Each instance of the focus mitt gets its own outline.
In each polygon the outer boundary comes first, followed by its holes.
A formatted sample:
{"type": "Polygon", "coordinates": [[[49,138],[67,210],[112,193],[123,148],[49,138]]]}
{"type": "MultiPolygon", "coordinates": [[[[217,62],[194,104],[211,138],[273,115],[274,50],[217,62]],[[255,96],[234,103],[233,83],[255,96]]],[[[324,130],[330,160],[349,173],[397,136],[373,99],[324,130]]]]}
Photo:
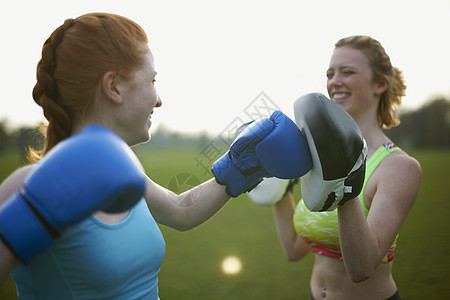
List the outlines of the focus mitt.
{"type": "Polygon", "coordinates": [[[367,146],[359,128],[351,116],[338,105],[320,93],[313,93],[300,97],[294,104],[294,112],[296,124],[306,137],[312,160],[312,169],[301,178],[301,191],[305,205],[312,211],[329,211],[333,210],[346,201],[359,195],[363,185],[365,173],[365,165],[367,154],[367,146]]]}
{"type": "Polygon", "coordinates": [[[275,204],[281,200],[285,194],[287,188],[291,180],[286,179],[282,179],[274,177],[263,178],[262,182],[253,189],[247,193],[248,196],[253,203],[257,205],[264,206],[270,206],[275,204]]]}

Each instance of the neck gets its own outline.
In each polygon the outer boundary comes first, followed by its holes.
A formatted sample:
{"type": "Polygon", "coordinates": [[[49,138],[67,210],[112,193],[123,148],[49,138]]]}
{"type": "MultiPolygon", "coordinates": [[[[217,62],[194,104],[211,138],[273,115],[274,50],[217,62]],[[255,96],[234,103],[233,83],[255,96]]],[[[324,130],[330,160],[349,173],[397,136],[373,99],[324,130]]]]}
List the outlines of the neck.
{"type": "Polygon", "coordinates": [[[390,140],[384,133],[382,129],[379,125],[375,113],[367,116],[360,116],[354,118],[361,131],[363,136],[366,141],[368,149],[369,156],[380,147],[384,143],[390,142],[390,140]]]}
{"type": "Polygon", "coordinates": [[[73,122],[72,131],[72,135],[77,133],[81,131],[86,127],[92,125],[98,125],[109,128],[109,123],[110,123],[107,115],[100,113],[103,111],[99,110],[92,109],[86,111],[82,114],[80,114],[74,117],[73,122]]]}

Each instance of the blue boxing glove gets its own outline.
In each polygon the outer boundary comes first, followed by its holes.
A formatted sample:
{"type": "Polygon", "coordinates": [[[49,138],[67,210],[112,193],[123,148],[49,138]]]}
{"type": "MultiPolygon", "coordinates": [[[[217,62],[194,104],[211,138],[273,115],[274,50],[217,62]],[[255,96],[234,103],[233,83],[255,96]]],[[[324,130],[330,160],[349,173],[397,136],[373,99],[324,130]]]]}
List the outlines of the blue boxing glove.
{"type": "Polygon", "coordinates": [[[311,168],[311,160],[306,140],[302,133],[294,122],[288,117],[280,111],[276,111],[268,118],[262,118],[255,121],[248,125],[235,139],[227,152],[213,164],[212,171],[218,183],[227,186],[226,190],[229,195],[233,197],[237,197],[242,193],[249,191],[261,182],[264,177],[276,177],[284,179],[292,179],[300,177],[308,172],[311,168]]]}
{"type": "Polygon", "coordinates": [[[11,197],[0,209],[0,237],[13,251],[23,263],[27,263],[38,254],[50,247],[64,229],[82,220],[95,211],[102,210],[108,212],[120,212],[130,208],[143,197],[146,187],[145,177],[142,167],[134,154],[125,142],[113,132],[100,126],[90,126],[78,134],[61,142],[50,151],[39,163],[26,179],[22,190],[11,197]]]}

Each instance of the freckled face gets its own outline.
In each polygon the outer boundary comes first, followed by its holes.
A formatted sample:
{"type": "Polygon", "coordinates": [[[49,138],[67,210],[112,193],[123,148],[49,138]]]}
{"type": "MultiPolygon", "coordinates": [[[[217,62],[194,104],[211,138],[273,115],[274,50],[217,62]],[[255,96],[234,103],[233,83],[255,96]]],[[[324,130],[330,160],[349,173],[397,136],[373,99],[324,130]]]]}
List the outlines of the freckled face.
{"type": "Polygon", "coordinates": [[[359,50],[344,46],[335,49],[331,58],[327,74],[327,88],[330,99],[336,102],[345,110],[354,117],[358,114],[372,105],[377,105],[375,90],[375,85],[372,79],[372,71],[367,58],[364,53],[359,50]]]}
{"type": "Polygon", "coordinates": [[[133,73],[131,79],[126,80],[122,94],[124,103],[120,119],[123,129],[126,133],[128,144],[133,145],[148,141],[150,138],[149,130],[151,126],[151,116],[155,107],[160,107],[162,103],[155,87],[156,75],[152,53],[148,50],[145,55],[143,62],[140,68],[133,73]]]}

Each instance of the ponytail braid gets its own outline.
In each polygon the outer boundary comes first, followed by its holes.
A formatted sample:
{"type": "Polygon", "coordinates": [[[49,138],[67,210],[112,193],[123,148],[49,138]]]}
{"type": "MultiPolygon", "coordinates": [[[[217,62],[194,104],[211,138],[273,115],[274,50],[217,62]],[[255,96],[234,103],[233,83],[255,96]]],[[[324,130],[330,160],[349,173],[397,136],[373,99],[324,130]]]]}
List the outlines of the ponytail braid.
{"type": "Polygon", "coordinates": [[[32,93],[34,101],[42,107],[44,115],[48,122],[46,133],[46,143],[44,153],[47,152],[60,141],[70,136],[71,130],[71,122],[70,111],[60,103],[60,96],[58,92],[58,86],[53,76],[57,62],[57,57],[56,50],[64,36],[65,32],[74,24],[75,19],[66,19],[64,24],[57,28],[45,42],[42,51],[42,57],[37,66],[37,81],[32,93]]]}

